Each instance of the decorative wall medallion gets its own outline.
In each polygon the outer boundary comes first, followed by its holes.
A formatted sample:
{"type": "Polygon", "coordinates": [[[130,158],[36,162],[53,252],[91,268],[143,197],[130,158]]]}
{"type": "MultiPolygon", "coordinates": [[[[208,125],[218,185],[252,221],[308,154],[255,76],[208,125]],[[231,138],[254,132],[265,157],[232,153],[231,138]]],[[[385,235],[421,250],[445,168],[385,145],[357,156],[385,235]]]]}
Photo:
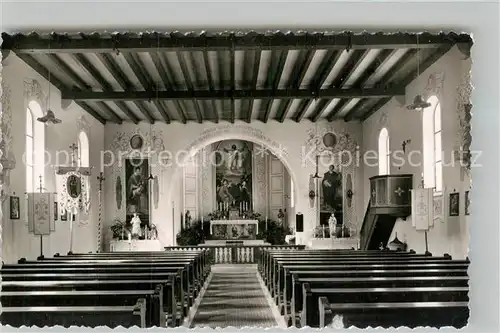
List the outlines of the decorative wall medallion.
{"type": "Polygon", "coordinates": [[[445,76],[445,72],[440,72],[438,73],[432,73],[429,77],[427,83],[427,84],[422,95],[423,95],[425,99],[427,99],[433,95],[435,95],[439,98],[441,95],[445,76]]]}
{"type": "Polygon", "coordinates": [[[121,209],[122,201],[122,184],[121,177],[119,176],[117,176],[116,181],[115,192],[116,204],[118,209],[121,209]]]}
{"type": "Polygon", "coordinates": [[[324,133],[322,140],[323,145],[328,149],[332,149],[336,146],[337,142],[338,142],[337,137],[333,132],[329,132],[325,134],[324,133]]]}
{"type": "Polygon", "coordinates": [[[138,134],[136,134],[132,136],[130,140],[130,147],[135,150],[139,150],[143,147],[144,141],[142,137],[138,134]]]}
{"type": "Polygon", "coordinates": [[[32,79],[28,79],[24,81],[24,95],[26,103],[27,105],[31,100],[35,100],[35,101],[40,104],[42,111],[47,109],[46,104],[47,98],[41,86],[37,80],[32,79]]]}
{"type": "Polygon", "coordinates": [[[388,122],[388,118],[389,118],[386,110],[385,110],[380,114],[379,123],[379,128],[381,128],[386,127],[386,126],[388,122]]]}

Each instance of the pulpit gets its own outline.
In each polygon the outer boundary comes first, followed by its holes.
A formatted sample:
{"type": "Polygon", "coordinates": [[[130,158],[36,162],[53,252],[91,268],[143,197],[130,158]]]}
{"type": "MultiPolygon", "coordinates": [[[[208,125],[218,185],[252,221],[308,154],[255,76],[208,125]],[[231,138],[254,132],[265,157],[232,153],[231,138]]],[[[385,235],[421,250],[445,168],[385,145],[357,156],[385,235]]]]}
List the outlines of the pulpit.
{"type": "Polygon", "coordinates": [[[411,212],[411,191],[413,187],[413,175],[409,174],[402,174],[398,175],[391,175],[375,176],[370,178],[370,207],[375,214],[385,214],[400,217],[407,217],[411,212]]]}

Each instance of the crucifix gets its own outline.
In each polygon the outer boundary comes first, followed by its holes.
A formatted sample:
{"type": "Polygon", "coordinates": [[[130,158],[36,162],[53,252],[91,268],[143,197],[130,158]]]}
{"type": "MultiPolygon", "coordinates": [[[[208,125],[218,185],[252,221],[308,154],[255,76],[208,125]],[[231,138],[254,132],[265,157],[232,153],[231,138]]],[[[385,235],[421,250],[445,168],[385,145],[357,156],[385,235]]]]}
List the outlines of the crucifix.
{"type": "MultiPolygon", "coordinates": [[[[39,260],[44,259],[43,248],[43,236],[44,235],[40,234],[40,256],[36,259],[39,260]]],[[[41,175],[39,175],[39,187],[37,188],[41,194],[44,190],[46,190],[43,186],[43,176],[41,175]]]]}
{"type": "Polygon", "coordinates": [[[99,191],[102,191],[102,184],[105,179],[104,175],[103,177],[103,172],[100,172],[100,174],[97,178],[97,179],[99,182],[99,191]]]}
{"type": "Polygon", "coordinates": [[[75,154],[78,149],[78,147],[74,142],[73,144],[68,147],[72,150],[71,157],[71,165],[74,166],[75,160],[75,154]]]}

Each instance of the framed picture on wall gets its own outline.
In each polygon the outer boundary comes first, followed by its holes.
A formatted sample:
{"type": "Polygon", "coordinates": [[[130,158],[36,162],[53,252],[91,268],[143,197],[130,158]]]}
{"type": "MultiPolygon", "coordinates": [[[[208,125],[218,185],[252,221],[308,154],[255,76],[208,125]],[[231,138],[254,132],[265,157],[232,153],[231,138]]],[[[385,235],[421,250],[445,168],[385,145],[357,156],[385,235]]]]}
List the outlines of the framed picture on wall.
{"type": "Polygon", "coordinates": [[[58,208],[58,202],[54,202],[54,220],[57,221],[58,219],[58,213],[59,215],[58,208]]]}
{"type": "Polygon", "coordinates": [[[465,205],[465,215],[470,215],[470,191],[465,191],[465,199],[464,197],[465,205]]]}
{"type": "Polygon", "coordinates": [[[64,213],[61,214],[61,221],[67,221],[68,219],[68,213],[65,209],[64,213]]]}
{"type": "Polygon", "coordinates": [[[19,197],[15,196],[11,196],[10,199],[10,219],[15,220],[20,219],[20,204],[19,197]]]}
{"type": "Polygon", "coordinates": [[[459,193],[450,193],[449,198],[449,216],[459,216],[459,193]]]}

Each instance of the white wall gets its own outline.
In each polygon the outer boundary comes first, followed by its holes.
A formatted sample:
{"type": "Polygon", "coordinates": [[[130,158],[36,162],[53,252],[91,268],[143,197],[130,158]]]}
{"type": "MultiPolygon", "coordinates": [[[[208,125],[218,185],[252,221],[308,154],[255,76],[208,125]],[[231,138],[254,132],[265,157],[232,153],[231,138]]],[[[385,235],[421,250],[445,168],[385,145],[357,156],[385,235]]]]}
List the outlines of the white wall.
{"type": "MultiPolygon", "coordinates": [[[[452,151],[460,146],[460,126],[457,112],[458,94],[458,88],[462,85],[463,78],[471,70],[471,60],[464,60],[464,55],[455,47],[424,72],[406,88],[406,103],[410,103],[416,94],[430,95],[436,93],[440,99],[442,116],[442,146],[444,159],[443,176],[443,183],[445,187],[445,197],[444,218],[435,221],[433,228],[428,233],[429,251],[436,255],[448,253],[457,258],[463,258],[467,256],[468,250],[468,216],[464,216],[464,192],[470,189],[470,181],[468,176],[462,172],[458,163],[453,163],[453,155],[452,151]],[[460,192],[460,214],[457,218],[448,216],[448,208],[446,199],[451,192],[460,192]],[[436,80],[428,80],[431,76],[444,78],[436,80]]],[[[395,154],[400,154],[402,149],[401,145],[403,141],[410,139],[411,143],[406,146],[407,155],[410,151],[422,152],[422,113],[407,110],[406,106],[393,98],[390,102],[363,123],[363,151],[378,150],[378,136],[380,131],[384,126],[388,129],[390,140],[390,149],[395,154]]],[[[416,231],[412,227],[411,218],[406,221],[398,220],[390,238],[391,241],[397,232],[399,240],[407,242],[408,246],[418,252],[425,252],[424,234],[416,231]]],[[[391,174],[414,174],[414,188],[419,186],[423,168],[420,162],[416,164],[405,163],[400,167],[391,164],[391,174]]],[[[369,178],[378,174],[378,167],[374,165],[365,165],[363,177],[364,197],[363,205],[366,209],[370,196],[369,178]]],[[[418,154],[413,159],[419,161],[418,154]]]]}
{"type": "MultiPolygon", "coordinates": [[[[279,155],[276,151],[281,149],[285,151],[282,161],[289,171],[296,186],[295,212],[303,212],[305,228],[310,233],[316,223],[316,211],[309,206],[309,174],[314,174],[314,165],[302,162],[303,147],[307,147],[310,131],[315,131],[316,125],[305,121],[299,124],[292,121],[278,123],[273,121],[266,124],[256,121],[251,124],[240,122],[233,124],[214,124],[206,123],[202,124],[190,123],[186,125],[178,123],[169,124],[159,123],[152,125],[152,131],[162,140],[164,151],[171,154],[174,160],[181,161],[185,155],[183,151],[190,150],[194,155],[199,149],[217,141],[228,139],[239,139],[265,145],[270,147],[270,152],[279,155]]],[[[176,202],[179,195],[179,187],[175,185],[178,181],[182,166],[174,164],[172,166],[153,168],[153,173],[159,175],[161,192],[160,205],[152,211],[152,222],[158,226],[160,240],[165,246],[174,244],[175,235],[172,224],[172,201],[176,202]]],[[[120,151],[129,151],[128,140],[133,133],[140,133],[148,140],[150,128],[149,124],[124,124],[120,125],[112,124],[105,124],[105,147],[116,154],[120,151]]],[[[124,218],[123,212],[117,209],[115,192],[117,175],[124,179],[124,169],[111,166],[106,168],[106,217],[107,228],[114,218],[124,218]]],[[[333,130],[341,136],[348,132],[350,139],[361,145],[361,125],[357,123],[347,123],[343,122],[322,122],[317,125],[319,131],[327,129],[333,130]]],[[[359,179],[361,168],[354,168],[353,179],[359,179]]],[[[352,220],[361,220],[363,212],[361,208],[361,215],[357,211],[352,220]]],[[[180,216],[179,204],[175,203],[175,216],[180,216]]],[[[360,194],[358,200],[363,200],[360,194]]],[[[357,207],[362,207],[360,202],[357,207]]],[[[154,160],[159,156],[155,155],[154,160]]]]}
{"type": "MultiPolygon", "coordinates": [[[[10,123],[3,124],[3,131],[9,130],[11,134],[11,151],[16,161],[16,166],[10,173],[10,186],[6,194],[20,197],[21,219],[17,220],[10,220],[9,201],[8,197],[3,204],[4,213],[2,220],[3,233],[2,258],[4,262],[13,262],[22,257],[34,260],[40,253],[40,238],[28,233],[25,204],[26,179],[23,158],[25,151],[26,106],[29,102],[28,98],[38,99],[42,104],[46,104],[48,92],[48,82],[18,58],[15,54],[11,53],[8,58],[3,60],[3,98],[9,99],[4,104],[4,119],[11,119],[10,123]],[[31,92],[26,92],[26,87],[32,87],[31,92]]],[[[45,144],[48,155],[54,157],[57,151],[70,151],[69,146],[78,141],[78,118],[83,116],[90,128],[89,142],[90,146],[90,165],[97,165],[104,142],[104,126],[85,112],[73,102],[65,109],[61,108],[60,92],[52,85],[50,93],[50,107],[63,123],[52,127],[46,127],[45,144]]],[[[87,252],[96,250],[97,242],[97,210],[98,204],[96,195],[92,195],[91,214],[87,224],[74,225],[73,252],[87,252]]],[[[63,222],[57,219],[55,233],[43,237],[43,251],[45,256],[52,256],[55,252],[66,253],[69,249],[69,222],[63,222]]],[[[50,165],[45,166],[45,186],[48,192],[56,192],[54,168],[50,165]]],[[[91,191],[96,191],[98,184],[94,173],[91,178],[91,191]]]]}

